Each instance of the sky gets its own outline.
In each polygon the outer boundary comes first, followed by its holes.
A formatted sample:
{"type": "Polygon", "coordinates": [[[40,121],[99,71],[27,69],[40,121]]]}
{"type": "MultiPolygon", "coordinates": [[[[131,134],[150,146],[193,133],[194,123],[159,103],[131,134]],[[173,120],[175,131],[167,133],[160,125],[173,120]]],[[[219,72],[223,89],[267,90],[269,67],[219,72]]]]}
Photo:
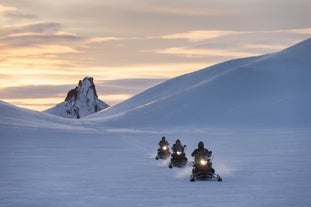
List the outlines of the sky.
{"type": "Polygon", "coordinates": [[[140,92],[165,80],[228,60],[276,52],[311,37],[311,0],[237,0],[233,1],[221,0],[97,0],[65,0],[61,1],[41,0],[0,0],[0,99],[18,106],[41,111],[49,108],[64,100],[68,91],[76,86],[80,80],[87,76],[93,76],[99,98],[110,105],[116,104],[140,92]]]}

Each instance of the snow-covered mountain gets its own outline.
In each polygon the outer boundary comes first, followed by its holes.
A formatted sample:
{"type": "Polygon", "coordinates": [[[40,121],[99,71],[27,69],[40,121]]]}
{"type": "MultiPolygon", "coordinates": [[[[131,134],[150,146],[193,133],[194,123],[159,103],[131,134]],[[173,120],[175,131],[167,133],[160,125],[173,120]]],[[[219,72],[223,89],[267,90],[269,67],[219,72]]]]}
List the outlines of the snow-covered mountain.
{"type": "Polygon", "coordinates": [[[69,91],[65,100],[65,101],[45,111],[46,112],[58,116],[66,118],[74,118],[78,119],[97,112],[109,107],[109,105],[102,101],[98,99],[94,83],[92,77],[85,77],[82,81],[80,80],[76,88],[69,91]]]}
{"type": "Polygon", "coordinates": [[[0,101],[0,207],[18,207],[22,206],[41,207],[50,207],[59,206],[66,207],[137,206],[148,207],[171,206],[256,207],[269,206],[278,207],[311,206],[311,168],[310,149],[311,145],[310,106],[310,85],[306,81],[310,76],[310,40],[278,53],[264,56],[229,61],[200,71],[175,78],[148,90],[104,112],[98,113],[82,119],[67,119],[14,106],[0,101]],[[213,150],[213,165],[217,173],[222,176],[223,182],[204,181],[190,182],[191,165],[181,169],[168,169],[168,160],[155,160],[158,142],[163,135],[166,136],[171,146],[178,137],[187,146],[185,153],[191,162],[191,152],[196,148],[198,141],[203,141],[208,149],[213,150]],[[255,127],[255,121],[250,121],[252,126],[242,124],[248,119],[247,114],[256,115],[257,120],[274,121],[292,115],[283,122],[283,127],[272,125],[268,128],[255,127]],[[224,110],[234,117],[237,124],[234,128],[227,116],[221,117],[212,115],[213,109],[217,115],[224,110]],[[215,128],[209,122],[224,121],[215,128]],[[179,127],[186,123],[185,117],[190,124],[185,127],[179,127]],[[301,126],[294,130],[286,126],[301,126]]]}
{"type": "Polygon", "coordinates": [[[225,126],[236,126],[255,127],[260,126],[265,127],[269,126],[290,127],[311,126],[311,38],[289,48],[276,53],[260,56],[233,60],[222,63],[191,73],[180,76],[164,82],[137,95],[128,100],[90,117],[106,124],[125,126],[146,126],[151,127],[156,125],[165,126],[173,125],[225,126]]]}

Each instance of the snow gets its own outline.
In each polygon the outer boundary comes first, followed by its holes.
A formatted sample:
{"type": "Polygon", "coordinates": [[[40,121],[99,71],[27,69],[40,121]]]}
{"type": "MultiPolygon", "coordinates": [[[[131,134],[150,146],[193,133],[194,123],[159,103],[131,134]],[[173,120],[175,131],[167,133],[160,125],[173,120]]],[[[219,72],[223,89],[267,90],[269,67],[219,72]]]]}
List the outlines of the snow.
{"type": "Polygon", "coordinates": [[[172,79],[146,91],[133,98],[103,112],[78,120],[61,118],[45,113],[20,108],[0,101],[0,207],[17,207],[24,206],[39,207],[60,206],[64,207],[141,206],[214,206],[251,207],[272,206],[276,207],[293,206],[311,206],[311,161],[310,152],[311,144],[310,109],[308,104],[310,100],[310,90],[308,80],[310,80],[310,53],[304,54],[311,49],[309,40],[279,53],[258,57],[230,61],[197,72],[172,79]],[[203,141],[208,149],[213,151],[213,163],[217,173],[222,176],[224,182],[208,181],[188,182],[192,167],[168,169],[168,161],[155,160],[157,145],[162,136],[166,136],[171,146],[177,138],[187,145],[186,154],[191,161],[190,153],[196,148],[198,141],[203,141]],[[265,93],[255,93],[256,87],[239,93],[237,91],[253,84],[258,85],[262,78],[272,78],[262,86],[265,93]],[[229,116],[215,116],[215,112],[225,111],[235,116],[235,124],[228,120],[229,116]],[[265,124],[252,121],[247,118],[252,115],[265,124]],[[210,98],[216,98],[218,93],[225,97],[213,102],[210,98]],[[291,106],[300,106],[294,113],[288,110],[291,106]],[[278,124],[273,122],[285,118],[291,119],[278,124]],[[268,89],[273,82],[281,87],[268,89]],[[262,103],[267,107],[267,114],[261,110],[262,103]],[[268,105],[282,100],[284,104],[268,105]],[[245,109],[254,110],[250,115],[245,109]],[[284,112],[283,116],[278,117],[280,111],[284,112]],[[242,82],[236,82],[240,75],[242,82]],[[283,60],[292,60],[283,64],[283,60]],[[214,118],[216,124],[210,124],[214,118]],[[212,111],[207,107],[215,107],[212,111]]]}
{"type": "Polygon", "coordinates": [[[124,126],[131,125],[151,127],[158,126],[166,126],[172,123],[187,126],[191,124],[205,126],[234,126],[239,127],[243,126],[268,127],[290,127],[311,126],[311,112],[310,108],[311,102],[311,84],[310,80],[311,74],[311,38],[301,43],[277,53],[260,56],[229,61],[169,80],[111,108],[90,116],[90,119],[95,119],[105,125],[116,124],[124,126]]]}
{"type": "Polygon", "coordinates": [[[310,172],[311,161],[309,153],[311,144],[309,131],[282,131],[261,132],[219,131],[212,129],[192,132],[188,130],[141,132],[104,132],[70,131],[59,129],[54,129],[14,127],[1,126],[0,167],[0,206],[211,206],[309,206],[311,202],[310,194],[311,190],[310,172]],[[154,157],[158,141],[163,134],[167,136],[171,144],[177,136],[187,145],[186,152],[188,156],[195,147],[199,140],[203,140],[214,153],[213,163],[216,170],[223,178],[223,183],[205,181],[193,183],[189,182],[191,168],[179,169],[168,169],[166,161],[156,161],[154,157]]]}
{"type": "Polygon", "coordinates": [[[64,102],[60,103],[53,107],[49,109],[44,111],[45,112],[54,115],[66,118],[73,118],[78,119],[97,112],[106,108],[110,106],[102,101],[98,99],[94,82],[92,77],[86,77],[82,80],[80,80],[78,85],[76,88],[69,91],[66,98],[64,102]]]}

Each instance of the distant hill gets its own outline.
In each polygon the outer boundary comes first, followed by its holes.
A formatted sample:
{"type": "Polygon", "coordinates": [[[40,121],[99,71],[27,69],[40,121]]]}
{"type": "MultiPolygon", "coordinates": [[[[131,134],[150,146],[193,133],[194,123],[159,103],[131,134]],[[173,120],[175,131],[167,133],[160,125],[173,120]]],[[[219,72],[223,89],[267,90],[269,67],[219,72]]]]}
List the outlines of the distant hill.
{"type": "MultiPolygon", "coordinates": [[[[46,111],[62,117],[76,118],[80,117],[87,126],[110,127],[124,127],[128,128],[143,127],[153,127],[157,126],[166,127],[190,126],[208,127],[311,127],[311,38],[300,43],[276,53],[253,57],[231,60],[191,73],[168,80],[137,95],[123,102],[98,113],[88,115],[109,106],[98,99],[92,78],[87,77],[80,81],[78,86],[69,92],[64,102],[46,111]]],[[[63,124],[75,123],[65,121],[61,119],[57,120],[48,114],[26,110],[1,102],[0,107],[1,120],[3,124],[7,123],[27,125],[27,119],[34,119],[38,126],[56,122],[63,124]]]]}
{"type": "Polygon", "coordinates": [[[100,113],[89,117],[99,122],[103,122],[107,125],[130,126],[154,126],[158,125],[167,126],[174,125],[227,126],[233,126],[294,127],[311,126],[311,38],[279,52],[255,57],[237,59],[218,64],[204,69],[168,80],[100,113]]]}
{"type": "Polygon", "coordinates": [[[3,126],[9,125],[21,127],[22,126],[37,128],[57,128],[61,126],[64,127],[68,127],[69,129],[69,124],[71,124],[72,120],[60,118],[61,117],[56,117],[49,114],[19,107],[10,104],[2,101],[0,101],[0,125],[5,125],[3,126]]]}

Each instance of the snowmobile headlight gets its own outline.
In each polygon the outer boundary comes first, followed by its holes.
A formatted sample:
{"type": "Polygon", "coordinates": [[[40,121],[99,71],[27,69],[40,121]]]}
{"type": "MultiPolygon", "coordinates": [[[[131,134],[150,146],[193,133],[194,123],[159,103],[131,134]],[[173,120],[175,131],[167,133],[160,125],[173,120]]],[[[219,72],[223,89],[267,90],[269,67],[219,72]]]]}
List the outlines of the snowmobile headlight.
{"type": "Polygon", "coordinates": [[[183,153],[180,151],[175,152],[178,154],[176,155],[181,155],[183,153]]]}
{"type": "Polygon", "coordinates": [[[162,148],[163,150],[167,150],[169,148],[167,146],[163,146],[162,148]]]}
{"type": "Polygon", "coordinates": [[[200,164],[204,166],[207,165],[208,161],[206,160],[202,160],[204,159],[200,160],[200,164]]]}

